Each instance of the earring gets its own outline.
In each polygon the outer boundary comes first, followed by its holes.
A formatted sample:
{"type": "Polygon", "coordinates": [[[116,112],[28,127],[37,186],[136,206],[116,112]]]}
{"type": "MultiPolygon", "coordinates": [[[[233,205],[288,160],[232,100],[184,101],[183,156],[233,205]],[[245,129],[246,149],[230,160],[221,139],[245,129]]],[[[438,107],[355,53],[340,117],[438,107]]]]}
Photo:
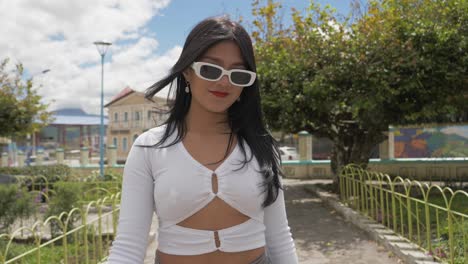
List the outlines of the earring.
{"type": "Polygon", "coordinates": [[[186,82],[185,93],[189,94],[187,93],[190,93],[190,83],[188,81],[186,82]]]}
{"type": "Polygon", "coordinates": [[[242,101],[241,100],[240,96],[235,100],[238,102],[242,101]]]}

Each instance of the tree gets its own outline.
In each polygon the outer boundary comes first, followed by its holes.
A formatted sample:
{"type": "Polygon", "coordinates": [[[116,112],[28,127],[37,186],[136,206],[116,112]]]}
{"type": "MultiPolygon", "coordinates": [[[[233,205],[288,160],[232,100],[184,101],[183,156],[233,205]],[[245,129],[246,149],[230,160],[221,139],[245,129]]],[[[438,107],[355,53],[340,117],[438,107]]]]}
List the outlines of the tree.
{"type": "Polygon", "coordinates": [[[0,136],[20,136],[37,131],[51,121],[51,115],[47,110],[48,104],[41,103],[42,97],[37,94],[37,90],[33,89],[33,80],[31,79],[25,81],[22,79],[24,70],[22,63],[16,64],[14,72],[8,72],[7,68],[9,61],[7,58],[0,62],[0,136]]]}
{"type": "Polygon", "coordinates": [[[258,0],[253,3],[255,45],[262,96],[262,105],[270,128],[287,132],[306,130],[322,137],[329,137],[333,143],[331,166],[335,175],[334,182],[338,183],[338,173],[344,165],[351,163],[366,166],[373,148],[385,139],[385,133],[390,125],[417,124],[439,122],[456,122],[468,120],[468,82],[466,68],[468,64],[467,47],[468,3],[464,0],[389,0],[381,2],[372,0],[360,16],[339,17],[331,7],[322,8],[312,2],[305,14],[293,9],[291,26],[286,27],[278,22],[279,4],[272,1],[261,7],[258,0]]]}

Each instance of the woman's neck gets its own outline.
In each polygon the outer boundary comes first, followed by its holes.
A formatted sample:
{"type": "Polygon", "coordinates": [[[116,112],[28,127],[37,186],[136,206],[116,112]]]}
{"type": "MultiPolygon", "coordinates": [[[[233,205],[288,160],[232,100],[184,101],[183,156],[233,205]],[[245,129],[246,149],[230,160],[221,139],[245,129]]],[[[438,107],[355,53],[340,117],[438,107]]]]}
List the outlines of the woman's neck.
{"type": "Polygon", "coordinates": [[[228,120],[228,113],[216,113],[207,111],[199,107],[190,107],[189,111],[187,114],[186,118],[187,132],[189,133],[202,135],[225,134],[230,133],[231,131],[228,120]]]}

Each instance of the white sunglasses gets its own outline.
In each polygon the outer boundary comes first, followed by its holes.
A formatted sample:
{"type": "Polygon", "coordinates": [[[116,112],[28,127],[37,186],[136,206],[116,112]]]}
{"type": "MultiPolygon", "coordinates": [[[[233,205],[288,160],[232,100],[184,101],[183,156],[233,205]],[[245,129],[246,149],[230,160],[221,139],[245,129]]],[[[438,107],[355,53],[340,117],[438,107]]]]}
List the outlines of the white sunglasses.
{"type": "Polygon", "coordinates": [[[222,67],[217,65],[205,62],[195,62],[190,66],[195,72],[196,75],[202,79],[210,81],[217,81],[221,79],[226,74],[229,78],[230,83],[236,86],[243,87],[249,86],[253,84],[256,78],[256,73],[248,70],[236,69],[226,70],[222,67]]]}

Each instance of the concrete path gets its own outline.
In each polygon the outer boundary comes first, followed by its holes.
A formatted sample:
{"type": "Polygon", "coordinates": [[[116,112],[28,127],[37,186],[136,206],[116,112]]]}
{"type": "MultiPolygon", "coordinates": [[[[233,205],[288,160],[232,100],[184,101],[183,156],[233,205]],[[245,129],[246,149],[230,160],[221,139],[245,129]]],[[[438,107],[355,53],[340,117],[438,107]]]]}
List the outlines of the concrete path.
{"type": "MultiPolygon", "coordinates": [[[[300,264],[396,264],[403,263],[384,248],[368,238],[365,233],[355,227],[351,224],[346,222],[335,212],[330,210],[322,205],[322,201],[304,189],[305,185],[329,181],[312,181],[284,180],[286,207],[290,226],[296,246],[300,264]]],[[[157,244],[155,240],[156,236],[157,221],[154,215],[152,231],[149,238],[149,244],[145,264],[154,264],[154,254],[157,244]]]]}
{"type": "Polygon", "coordinates": [[[384,248],[368,238],[366,234],[349,223],[344,221],[342,217],[322,205],[322,201],[305,190],[303,185],[315,183],[312,181],[285,180],[286,191],[285,192],[286,206],[289,222],[298,252],[299,261],[302,264],[394,264],[403,263],[384,248]]]}

